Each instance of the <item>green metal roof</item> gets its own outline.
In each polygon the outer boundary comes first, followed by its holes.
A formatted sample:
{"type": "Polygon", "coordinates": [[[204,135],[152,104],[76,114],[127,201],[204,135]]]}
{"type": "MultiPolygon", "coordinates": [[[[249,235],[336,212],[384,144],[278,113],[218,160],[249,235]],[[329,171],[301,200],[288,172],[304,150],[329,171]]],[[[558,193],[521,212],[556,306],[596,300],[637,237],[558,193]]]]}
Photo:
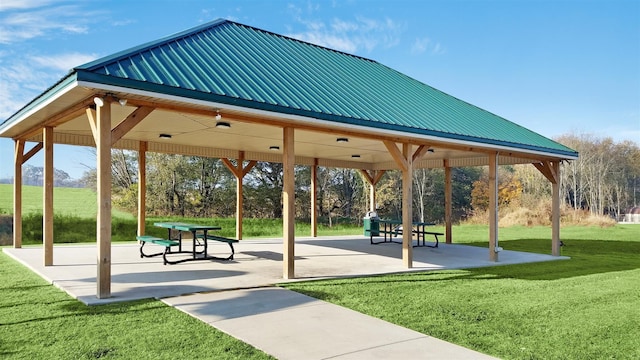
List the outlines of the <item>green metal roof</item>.
{"type": "Polygon", "coordinates": [[[91,62],[74,69],[77,79],[87,81],[283,113],[300,115],[342,123],[400,131],[449,139],[470,141],[519,149],[541,151],[574,158],[578,154],[571,149],[505,119],[449,95],[374,61],[329,49],[226,20],[217,20],[198,27],[91,62]]]}

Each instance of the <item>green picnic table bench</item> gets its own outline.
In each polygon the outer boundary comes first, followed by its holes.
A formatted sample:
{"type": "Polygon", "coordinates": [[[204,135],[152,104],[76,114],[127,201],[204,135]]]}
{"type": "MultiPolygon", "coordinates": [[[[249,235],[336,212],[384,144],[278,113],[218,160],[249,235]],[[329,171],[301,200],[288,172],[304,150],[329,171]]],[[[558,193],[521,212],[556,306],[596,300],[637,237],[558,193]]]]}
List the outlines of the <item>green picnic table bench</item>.
{"type": "Polygon", "coordinates": [[[178,246],[180,243],[176,240],[170,240],[158,237],[148,235],[136,236],[141,245],[140,248],[140,258],[149,257],[153,257],[162,255],[165,265],[171,262],[167,259],[166,255],[171,252],[171,246],[178,246]],[[149,254],[144,252],[144,247],[146,243],[151,243],[165,247],[163,252],[153,253],[149,254]]]}

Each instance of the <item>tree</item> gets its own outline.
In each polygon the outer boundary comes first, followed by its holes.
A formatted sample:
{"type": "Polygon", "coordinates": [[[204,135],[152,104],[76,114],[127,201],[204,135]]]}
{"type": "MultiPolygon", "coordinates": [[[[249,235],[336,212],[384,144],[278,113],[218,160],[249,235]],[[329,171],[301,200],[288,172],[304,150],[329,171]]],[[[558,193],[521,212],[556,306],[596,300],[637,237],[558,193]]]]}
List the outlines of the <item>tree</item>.
{"type": "MultiPolygon", "coordinates": [[[[498,206],[507,206],[511,204],[518,205],[522,194],[522,185],[516,174],[514,168],[509,166],[501,166],[498,172],[498,206]]],[[[472,199],[472,206],[475,211],[486,211],[489,207],[489,182],[488,171],[484,171],[480,180],[473,182],[472,199]]]]}

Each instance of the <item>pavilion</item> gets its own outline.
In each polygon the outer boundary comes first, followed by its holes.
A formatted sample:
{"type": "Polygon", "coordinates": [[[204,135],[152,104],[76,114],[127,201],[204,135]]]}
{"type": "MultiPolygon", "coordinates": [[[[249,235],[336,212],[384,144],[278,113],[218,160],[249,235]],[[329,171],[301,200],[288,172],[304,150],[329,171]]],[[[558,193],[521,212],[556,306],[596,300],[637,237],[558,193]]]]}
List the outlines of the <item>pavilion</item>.
{"type": "MultiPolygon", "coordinates": [[[[498,164],[533,164],[552,184],[552,255],[560,255],[559,194],[560,162],[577,158],[577,152],[512,122],[442,92],[372,60],[326,48],[227,20],[217,20],[188,30],[102,58],[75,68],[59,81],[0,124],[0,136],[14,139],[14,248],[20,248],[22,243],[22,164],[39,151],[44,150],[43,244],[45,266],[53,265],[53,143],[92,146],[97,148],[98,200],[97,237],[97,298],[107,298],[111,292],[111,148],[137,150],[139,157],[138,235],[145,233],[145,153],[154,152],[221,158],[237,179],[237,238],[242,239],[242,179],[257,161],[282,162],[284,171],[283,205],[283,279],[295,278],[294,255],[294,165],[306,165],[312,168],[312,236],[316,236],[317,219],[315,174],[318,166],[358,169],[370,185],[371,208],[375,203],[375,186],[386,170],[402,170],[403,226],[410,229],[412,221],[412,173],[415,168],[445,168],[446,241],[451,244],[451,167],[490,166],[490,205],[489,258],[498,261],[497,178],[498,164]],[[36,143],[27,150],[27,142],[36,143]]],[[[403,232],[402,265],[412,268],[411,232],[403,232]]]]}

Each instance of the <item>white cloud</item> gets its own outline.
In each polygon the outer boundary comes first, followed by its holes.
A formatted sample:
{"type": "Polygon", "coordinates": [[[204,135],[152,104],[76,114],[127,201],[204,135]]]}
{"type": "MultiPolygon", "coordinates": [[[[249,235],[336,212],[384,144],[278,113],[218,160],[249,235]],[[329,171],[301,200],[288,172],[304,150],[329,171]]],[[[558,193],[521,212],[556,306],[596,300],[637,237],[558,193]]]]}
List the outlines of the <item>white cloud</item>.
{"type": "Polygon", "coordinates": [[[0,4],[0,12],[3,11],[15,9],[27,9],[39,7],[49,4],[52,1],[48,0],[3,0],[0,4]]]}
{"type": "Polygon", "coordinates": [[[329,24],[321,21],[304,19],[302,17],[303,10],[297,8],[289,8],[296,13],[296,20],[306,28],[306,30],[297,32],[291,32],[288,36],[315,44],[350,53],[356,53],[361,51],[370,52],[379,47],[390,48],[396,46],[400,41],[400,36],[406,26],[388,18],[380,20],[362,17],[357,17],[352,20],[348,20],[337,18],[333,18],[329,24]]]}
{"type": "Polygon", "coordinates": [[[0,54],[0,68],[0,121],[9,117],[27,103],[64,76],[74,67],[86,63],[98,57],[94,54],[66,53],[66,54],[31,56],[12,56],[8,54],[0,54]]]}
{"type": "MultiPolygon", "coordinates": [[[[41,1],[27,1],[31,7],[15,8],[14,6],[15,11],[6,11],[0,14],[0,43],[9,44],[18,42],[38,37],[46,36],[60,31],[70,33],[86,33],[88,30],[88,22],[97,13],[93,12],[82,11],[76,6],[44,6],[49,2],[41,1]]],[[[6,5],[4,9],[10,9],[6,5]]]]}
{"type": "Polygon", "coordinates": [[[43,68],[50,68],[66,72],[75,67],[94,60],[99,56],[95,54],[85,54],[74,52],[75,53],[70,53],[46,56],[32,56],[31,59],[38,65],[43,68]]]}
{"type": "Polygon", "coordinates": [[[421,54],[427,52],[427,51],[433,55],[441,55],[445,53],[445,51],[441,44],[432,42],[432,40],[426,37],[422,38],[417,38],[414,42],[411,47],[411,54],[421,54]]]}
{"type": "Polygon", "coordinates": [[[427,48],[431,41],[429,38],[417,38],[414,42],[411,48],[411,52],[415,54],[424,53],[427,49],[427,48]]]}

